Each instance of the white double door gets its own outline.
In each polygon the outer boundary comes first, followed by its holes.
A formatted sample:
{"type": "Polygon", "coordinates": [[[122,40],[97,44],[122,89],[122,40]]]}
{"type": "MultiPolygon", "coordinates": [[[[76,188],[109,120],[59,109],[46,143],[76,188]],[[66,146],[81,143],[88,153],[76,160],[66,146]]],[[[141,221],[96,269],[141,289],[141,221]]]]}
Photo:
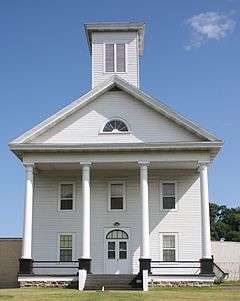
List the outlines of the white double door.
{"type": "Polygon", "coordinates": [[[105,242],[105,273],[110,274],[128,274],[130,271],[129,249],[129,245],[128,239],[106,239],[105,242]]]}

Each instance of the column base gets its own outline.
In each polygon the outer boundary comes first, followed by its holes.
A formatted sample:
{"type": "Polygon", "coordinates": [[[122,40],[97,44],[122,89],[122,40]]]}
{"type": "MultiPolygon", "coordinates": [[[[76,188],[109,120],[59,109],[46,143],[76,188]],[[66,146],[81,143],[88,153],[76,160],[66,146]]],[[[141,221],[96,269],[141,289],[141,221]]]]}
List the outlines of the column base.
{"type": "Polygon", "coordinates": [[[147,258],[141,258],[139,259],[140,269],[139,267],[141,273],[143,270],[148,270],[148,273],[151,273],[151,259],[149,258],[145,259],[147,258]]]}
{"type": "Polygon", "coordinates": [[[19,261],[19,274],[32,274],[33,272],[32,273],[33,267],[33,259],[20,258],[19,261]]]}
{"type": "Polygon", "coordinates": [[[213,269],[213,258],[203,258],[201,259],[200,260],[200,275],[212,275],[214,274],[213,269]]]}
{"type": "Polygon", "coordinates": [[[87,271],[87,274],[90,274],[91,272],[91,259],[89,258],[80,258],[78,259],[79,265],[79,269],[82,270],[82,269],[87,271]]]}

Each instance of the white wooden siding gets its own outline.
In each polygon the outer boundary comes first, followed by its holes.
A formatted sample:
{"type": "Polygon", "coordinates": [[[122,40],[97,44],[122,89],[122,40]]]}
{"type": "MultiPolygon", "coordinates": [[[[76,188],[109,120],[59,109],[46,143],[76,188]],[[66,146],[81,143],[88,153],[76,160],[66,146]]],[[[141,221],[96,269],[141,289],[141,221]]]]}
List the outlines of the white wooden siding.
{"type": "MultiPolygon", "coordinates": [[[[197,172],[184,170],[180,171],[174,170],[170,171],[158,170],[151,170],[149,174],[149,193],[151,258],[154,260],[160,260],[160,232],[177,232],[179,240],[179,260],[198,260],[201,256],[201,240],[200,227],[201,223],[200,214],[200,202],[199,179],[197,172]],[[177,212],[164,212],[160,211],[160,180],[176,180],[178,183],[179,209],[177,212]]],[[[92,273],[104,273],[104,228],[111,228],[115,222],[119,222],[121,228],[129,228],[131,233],[129,241],[129,246],[131,254],[131,269],[133,273],[137,273],[139,268],[140,243],[141,239],[141,216],[139,196],[139,170],[119,170],[115,171],[107,170],[102,171],[93,169],[91,173],[91,247],[92,269],[92,273]],[[108,210],[108,182],[112,180],[126,180],[126,211],[118,212],[112,212],[108,210]]],[[[62,232],[75,233],[75,251],[74,258],[76,259],[80,256],[81,236],[82,205],[81,188],[81,171],[75,172],[73,171],[49,172],[44,171],[35,175],[34,199],[33,214],[33,258],[36,260],[57,260],[57,246],[58,234],[62,232]],[[76,185],[76,210],[72,212],[58,212],[58,181],[66,181],[64,180],[75,181],[76,185]]]]}
{"type": "Polygon", "coordinates": [[[33,143],[114,143],[137,143],[142,142],[146,143],[157,142],[162,142],[201,141],[199,137],[175,123],[128,94],[121,91],[112,91],[104,94],[92,102],[81,109],[33,140],[33,143]],[[100,132],[107,121],[115,116],[126,120],[130,127],[131,133],[113,134],[101,134],[100,132]]]}
{"type": "Polygon", "coordinates": [[[92,34],[92,87],[94,87],[114,74],[106,71],[105,73],[104,66],[104,43],[127,43],[127,53],[126,61],[127,65],[126,68],[126,72],[114,72],[119,76],[130,83],[136,86],[139,86],[139,77],[138,54],[138,45],[137,32],[118,32],[110,33],[112,32],[99,33],[96,32],[92,34]]]}

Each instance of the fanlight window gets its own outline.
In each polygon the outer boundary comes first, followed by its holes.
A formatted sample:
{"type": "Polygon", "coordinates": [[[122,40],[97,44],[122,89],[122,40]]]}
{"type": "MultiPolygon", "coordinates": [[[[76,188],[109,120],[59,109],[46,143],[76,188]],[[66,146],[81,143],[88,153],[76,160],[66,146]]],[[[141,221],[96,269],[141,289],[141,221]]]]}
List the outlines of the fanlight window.
{"type": "Polygon", "coordinates": [[[121,230],[113,230],[109,232],[106,236],[107,239],[128,239],[128,235],[125,231],[121,230]]]}
{"type": "Polygon", "coordinates": [[[128,132],[128,128],[126,124],[122,121],[117,119],[113,119],[115,120],[108,121],[104,127],[103,132],[110,132],[114,133],[123,132],[128,132]]]}

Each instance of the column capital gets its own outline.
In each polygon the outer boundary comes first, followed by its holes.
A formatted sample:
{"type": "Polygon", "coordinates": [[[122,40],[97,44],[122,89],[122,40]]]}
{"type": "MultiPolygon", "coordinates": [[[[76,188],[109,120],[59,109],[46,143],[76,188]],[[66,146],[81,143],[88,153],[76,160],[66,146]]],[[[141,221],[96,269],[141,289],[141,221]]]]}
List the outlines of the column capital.
{"type": "Polygon", "coordinates": [[[138,165],[141,167],[148,166],[150,165],[150,162],[148,161],[138,161],[138,165]]]}
{"type": "Polygon", "coordinates": [[[210,165],[210,162],[204,161],[200,162],[198,162],[198,171],[200,171],[206,168],[210,165]]]}
{"type": "Polygon", "coordinates": [[[34,163],[24,163],[23,166],[27,169],[29,170],[34,168],[34,163]]]}

